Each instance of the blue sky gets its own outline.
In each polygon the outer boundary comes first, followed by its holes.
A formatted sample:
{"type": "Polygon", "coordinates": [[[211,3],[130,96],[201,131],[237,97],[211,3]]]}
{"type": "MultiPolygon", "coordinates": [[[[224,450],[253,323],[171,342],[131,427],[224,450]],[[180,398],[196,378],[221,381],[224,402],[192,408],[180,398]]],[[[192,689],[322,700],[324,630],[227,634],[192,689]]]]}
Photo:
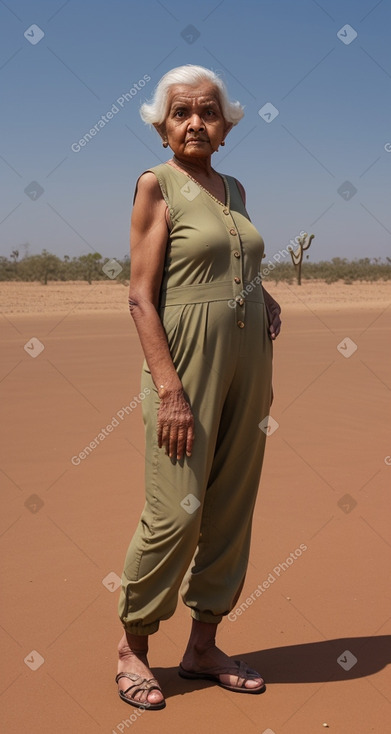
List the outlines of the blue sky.
{"type": "Polygon", "coordinates": [[[241,0],[199,0],[196,4],[179,0],[82,0],[8,0],[0,3],[0,94],[2,102],[0,151],[0,173],[3,193],[0,204],[0,254],[8,256],[14,248],[34,254],[45,248],[63,257],[98,251],[104,256],[123,257],[129,250],[129,224],[135,180],[142,171],[169,158],[155,131],[144,125],[138,111],[142,102],[150,98],[157,81],[169,69],[189,62],[207,66],[221,74],[232,97],[245,105],[245,117],[227,138],[226,147],[212,157],[215,170],[239,177],[247,190],[249,214],[264,238],[269,258],[303,230],[316,234],[309,253],[312,261],[334,258],[385,257],[391,254],[391,68],[390,49],[391,5],[387,0],[241,0]],[[71,148],[115,105],[120,109],[78,153],[71,148]],[[151,79],[121,107],[116,101],[146,77],[151,79]],[[258,112],[269,102],[279,111],[269,123],[258,112]]]}

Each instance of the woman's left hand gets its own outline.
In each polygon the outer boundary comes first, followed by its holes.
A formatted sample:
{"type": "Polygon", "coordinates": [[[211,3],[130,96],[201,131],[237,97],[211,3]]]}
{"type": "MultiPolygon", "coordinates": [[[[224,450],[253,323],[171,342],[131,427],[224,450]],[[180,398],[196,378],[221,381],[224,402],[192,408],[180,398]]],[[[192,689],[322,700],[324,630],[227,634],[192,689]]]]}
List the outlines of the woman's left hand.
{"type": "Polygon", "coordinates": [[[269,326],[269,333],[272,340],[275,340],[279,334],[281,329],[281,320],[280,316],[281,312],[281,309],[279,305],[271,295],[267,292],[263,286],[265,304],[268,316],[269,326]]]}

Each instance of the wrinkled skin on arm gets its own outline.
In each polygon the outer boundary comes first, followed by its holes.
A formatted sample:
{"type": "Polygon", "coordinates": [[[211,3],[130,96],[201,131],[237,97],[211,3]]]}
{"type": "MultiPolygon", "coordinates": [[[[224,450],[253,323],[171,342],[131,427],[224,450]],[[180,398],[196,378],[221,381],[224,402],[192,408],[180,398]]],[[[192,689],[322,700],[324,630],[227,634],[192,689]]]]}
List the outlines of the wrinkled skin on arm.
{"type": "Polygon", "coordinates": [[[160,398],[157,429],[159,447],[164,447],[167,454],[178,459],[191,455],[194,438],[194,420],[191,408],[185,396],[181,382],[173,364],[169,350],[166,335],[158,311],[158,301],[163,272],[168,233],[167,218],[167,207],[162,197],[159,185],[153,173],[147,172],[140,177],[132,215],[131,226],[131,277],[129,287],[129,308],[135,324],[149,369],[160,398]]]}

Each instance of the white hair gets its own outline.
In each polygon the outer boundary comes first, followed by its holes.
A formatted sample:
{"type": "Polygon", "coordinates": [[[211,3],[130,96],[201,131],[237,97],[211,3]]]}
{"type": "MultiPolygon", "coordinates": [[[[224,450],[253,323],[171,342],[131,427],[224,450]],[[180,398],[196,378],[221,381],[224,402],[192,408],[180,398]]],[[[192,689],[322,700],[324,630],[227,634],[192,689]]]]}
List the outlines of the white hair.
{"type": "Polygon", "coordinates": [[[216,88],[219,94],[221,107],[224,119],[228,122],[236,125],[244,115],[244,110],[241,104],[237,101],[230,101],[225,84],[219,76],[211,70],[200,66],[188,64],[173,69],[166,73],[161,79],[157,85],[152,100],[143,104],[140,109],[140,114],[144,122],[151,125],[161,123],[166,119],[169,89],[174,85],[181,84],[192,86],[196,86],[199,82],[208,81],[212,83],[216,88]]]}

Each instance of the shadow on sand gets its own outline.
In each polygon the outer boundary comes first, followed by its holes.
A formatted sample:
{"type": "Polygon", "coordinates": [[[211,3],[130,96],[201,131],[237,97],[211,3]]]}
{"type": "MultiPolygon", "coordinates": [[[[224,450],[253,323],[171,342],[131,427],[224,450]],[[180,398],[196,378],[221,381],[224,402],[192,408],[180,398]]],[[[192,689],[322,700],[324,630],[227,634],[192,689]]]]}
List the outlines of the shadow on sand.
{"type": "MultiPolygon", "coordinates": [[[[243,659],[252,668],[260,672],[267,685],[275,683],[307,683],[349,680],[372,675],[386,667],[391,660],[391,635],[373,637],[351,637],[280,647],[257,651],[238,653],[231,656],[235,659],[243,659]],[[346,668],[354,660],[350,655],[344,656],[346,650],[358,660],[348,671],[336,659],[340,659],[346,668]]],[[[177,668],[158,668],[154,666],[153,671],[163,688],[166,697],[184,694],[189,691],[201,689],[216,684],[205,680],[194,681],[181,679],[177,673],[177,668]]]]}

